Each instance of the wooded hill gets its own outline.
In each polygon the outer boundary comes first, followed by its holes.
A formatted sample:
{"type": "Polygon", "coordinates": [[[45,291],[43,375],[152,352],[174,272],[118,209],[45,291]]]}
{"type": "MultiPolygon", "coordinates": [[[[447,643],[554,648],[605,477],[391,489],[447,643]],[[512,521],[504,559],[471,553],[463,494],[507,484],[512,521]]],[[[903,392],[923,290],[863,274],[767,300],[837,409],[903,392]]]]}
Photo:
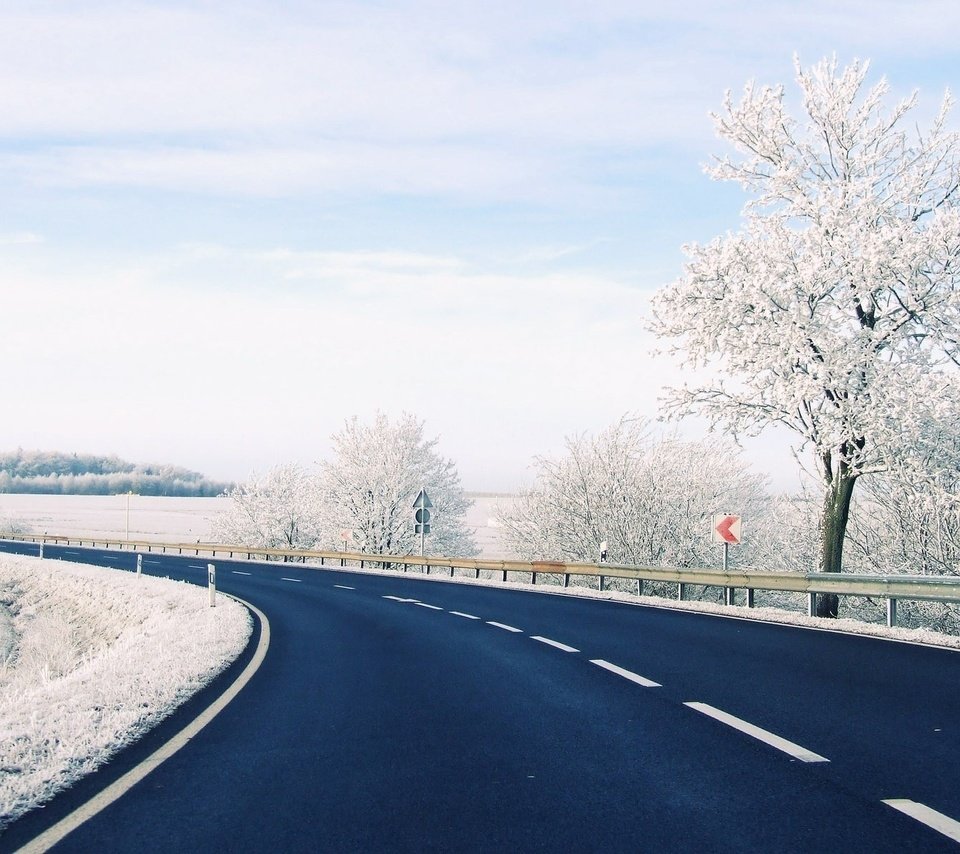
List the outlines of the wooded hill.
{"type": "Polygon", "coordinates": [[[230,483],[210,480],[199,473],[171,465],[134,464],[112,456],[107,457],[56,452],[26,451],[19,449],[14,452],[0,453],[0,493],[110,495],[129,492],[154,496],[207,497],[219,495],[231,487],[230,483]]]}

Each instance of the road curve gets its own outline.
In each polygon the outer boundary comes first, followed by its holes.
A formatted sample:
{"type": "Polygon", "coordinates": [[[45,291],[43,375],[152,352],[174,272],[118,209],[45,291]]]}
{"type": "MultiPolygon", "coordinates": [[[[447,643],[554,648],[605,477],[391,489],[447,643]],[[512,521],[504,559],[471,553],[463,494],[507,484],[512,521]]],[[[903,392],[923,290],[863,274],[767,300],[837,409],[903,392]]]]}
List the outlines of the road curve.
{"type": "MultiPolygon", "coordinates": [[[[56,851],[836,851],[855,852],[956,851],[960,828],[960,655],[949,650],[626,604],[487,587],[427,582],[411,577],[216,559],[218,588],[252,602],[269,617],[272,635],[266,661],[241,694],[181,750],[110,806],[66,836],[56,851]]],[[[0,851],[17,849],[89,797],[193,716],[220,690],[216,684],[110,765],[10,827],[0,839],[0,851]]],[[[206,558],[147,554],[144,572],[206,583],[206,558]]],[[[45,556],[132,569],[133,553],[45,546],[45,556]]],[[[6,543],[0,549],[37,553],[36,545],[6,543]]]]}

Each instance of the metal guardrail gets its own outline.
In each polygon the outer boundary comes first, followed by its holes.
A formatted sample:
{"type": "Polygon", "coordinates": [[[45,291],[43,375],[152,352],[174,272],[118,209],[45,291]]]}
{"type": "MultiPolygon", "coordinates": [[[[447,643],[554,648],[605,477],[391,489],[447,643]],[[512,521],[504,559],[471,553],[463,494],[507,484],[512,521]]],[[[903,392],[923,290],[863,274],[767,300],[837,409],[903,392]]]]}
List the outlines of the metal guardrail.
{"type": "Polygon", "coordinates": [[[356,552],[276,549],[213,543],[169,543],[135,540],[0,533],[1,540],[125,549],[136,551],[204,554],[295,562],[319,561],[319,565],[401,567],[405,573],[412,565],[429,575],[432,569],[448,570],[452,578],[457,570],[471,570],[478,579],[482,571],[499,573],[505,583],[510,573],[528,575],[534,585],[541,574],[561,576],[562,587],[567,587],[572,576],[596,577],[598,590],[602,591],[608,578],[635,580],[637,595],[642,595],[645,581],[677,584],[677,599],[682,600],[688,585],[724,588],[726,604],[735,605],[735,590],[746,590],[745,605],[753,608],[755,590],[805,593],[808,597],[808,614],[815,614],[817,594],[852,595],[887,599],[887,625],[896,626],[897,600],[917,600],[960,604],[960,576],[883,576],[780,572],[759,570],[721,570],[701,568],[641,567],[615,564],[544,561],[499,560],[409,555],[382,555],[356,552]]]}

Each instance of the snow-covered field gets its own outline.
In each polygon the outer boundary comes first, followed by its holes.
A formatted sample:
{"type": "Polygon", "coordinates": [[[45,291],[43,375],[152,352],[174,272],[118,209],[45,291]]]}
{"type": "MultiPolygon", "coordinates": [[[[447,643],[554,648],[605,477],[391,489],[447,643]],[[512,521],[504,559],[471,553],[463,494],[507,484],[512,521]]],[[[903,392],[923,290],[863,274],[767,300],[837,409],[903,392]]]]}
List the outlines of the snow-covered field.
{"type": "MultiPolygon", "coordinates": [[[[224,498],[169,498],[133,495],[85,496],[0,494],[0,530],[8,528],[11,522],[26,526],[30,532],[91,537],[95,536],[168,542],[210,542],[212,519],[228,507],[229,500],[224,498]]],[[[493,518],[497,503],[505,502],[508,506],[513,496],[482,493],[467,494],[475,502],[467,514],[467,525],[474,529],[477,542],[483,557],[494,559],[508,557],[500,544],[493,518]]]]}
{"type": "Polygon", "coordinates": [[[224,669],[244,649],[253,627],[246,608],[221,595],[215,608],[209,608],[208,591],[197,586],[106,569],[3,554],[0,558],[0,831],[10,821],[105,762],[110,755],[148,730],[224,669]]]}

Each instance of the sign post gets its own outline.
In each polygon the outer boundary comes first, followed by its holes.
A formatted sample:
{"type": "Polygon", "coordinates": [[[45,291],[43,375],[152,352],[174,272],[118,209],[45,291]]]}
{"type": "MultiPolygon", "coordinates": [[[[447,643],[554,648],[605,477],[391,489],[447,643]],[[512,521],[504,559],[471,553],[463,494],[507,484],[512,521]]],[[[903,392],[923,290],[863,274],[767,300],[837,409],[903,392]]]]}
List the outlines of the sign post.
{"type": "MultiPolygon", "coordinates": [[[[723,568],[724,572],[728,571],[729,561],[729,545],[741,545],[742,533],[742,516],[733,514],[719,514],[714,516],[712,534],[714,543],[723,543],[723,568]]],[[[725,587],[725,604],[733,604],[733,588],[725,587]]]]}
{"type": "Polygon", "coordinates": [[[420,555],[424,557],[425,551],[425,535],[430,533],[431,526],[430,521],[431,516],[430,509],[433,505],[425,489],[422,488],[418,494],[413,504],[415,511],[415,533],[420,535],[420,555]]]}

